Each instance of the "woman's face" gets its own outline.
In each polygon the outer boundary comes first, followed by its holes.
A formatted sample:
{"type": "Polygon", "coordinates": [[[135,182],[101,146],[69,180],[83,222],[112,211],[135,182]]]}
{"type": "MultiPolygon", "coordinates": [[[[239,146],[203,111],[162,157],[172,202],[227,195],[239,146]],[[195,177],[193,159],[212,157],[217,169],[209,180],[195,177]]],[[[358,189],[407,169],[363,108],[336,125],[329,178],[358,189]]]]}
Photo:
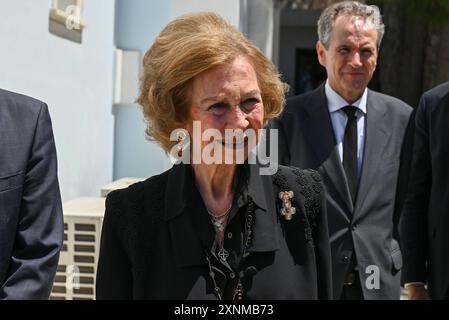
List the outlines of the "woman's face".
{"type": "MultiPolygon", "coordinates": [[[[255,70],[245,57],[239,56],[228,64],[214,67],[200,74],[193,79],[191,90],[191,104],[189,112],[190,116],[187,126],[191,136],[191,142],[201,147],[203,160],[209,155],[216,157],[216,163],[220,152],[223,160],[232,158],[234,163],[241,163],[242,159],[234,157],[240,152],[244,154],[244,161],[248,156],[248,151],[254,148],[258,143],[264,117],[264,108],[255,70]],[[201,130],[197,129],[200,122],[201,130]],[[203,137],[197,137],[199,132],[203,137]]],[[[193,145],[193,152],[195,152],[195,145],[193,145]]]]}

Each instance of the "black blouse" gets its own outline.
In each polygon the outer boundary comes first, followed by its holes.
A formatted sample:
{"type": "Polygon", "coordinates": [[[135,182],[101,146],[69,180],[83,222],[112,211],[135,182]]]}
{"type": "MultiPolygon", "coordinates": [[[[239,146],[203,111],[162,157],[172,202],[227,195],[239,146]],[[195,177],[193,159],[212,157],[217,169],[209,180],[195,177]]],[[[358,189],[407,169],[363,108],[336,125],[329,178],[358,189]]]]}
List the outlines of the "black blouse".
{"type": "Polygon", "coordinates": [[[96,294],[98,299],[230,299],[241,297],[245,299],[331,299],[331,270],[330,249],[324,203],[324,192],[319,174],[313,171],[282,167],[275,176],[260,176],[257,165],[249,165],[247,172],[242,166],[236,188],[237,192],[230,218],[225,230],[223,246],[228,255],[224,261],[218,254],[220,249],[215,240],[215,232],[201,196],[196,187],[191,167],[182,163],[159,175],[125,189],[112,192],[107,199],[102,234],[100,256],[97,273],[96,294]],[[281,204],[277,193],[290,190],[294,191],[293,203],[297,211],[289,222],[280,214],[281,204]],[[251,215],[250,224],[247,215],[251,215]]]}

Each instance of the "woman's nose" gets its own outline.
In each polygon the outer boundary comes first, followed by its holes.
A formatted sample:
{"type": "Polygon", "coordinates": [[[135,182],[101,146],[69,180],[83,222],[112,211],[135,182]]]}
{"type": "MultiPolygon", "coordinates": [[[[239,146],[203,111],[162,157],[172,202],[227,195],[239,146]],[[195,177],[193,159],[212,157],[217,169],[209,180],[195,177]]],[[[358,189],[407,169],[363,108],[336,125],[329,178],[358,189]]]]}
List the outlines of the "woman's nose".
{"type": "Polygon", "coordinates": [[[233,107],[232,107],[230,111],[229,112],[227,124],[227,128],[242,129],[248,128],[247,127],[249,123],[247,119],[247,114],[241,110],[240,106],[238,105],[233,107]]]}

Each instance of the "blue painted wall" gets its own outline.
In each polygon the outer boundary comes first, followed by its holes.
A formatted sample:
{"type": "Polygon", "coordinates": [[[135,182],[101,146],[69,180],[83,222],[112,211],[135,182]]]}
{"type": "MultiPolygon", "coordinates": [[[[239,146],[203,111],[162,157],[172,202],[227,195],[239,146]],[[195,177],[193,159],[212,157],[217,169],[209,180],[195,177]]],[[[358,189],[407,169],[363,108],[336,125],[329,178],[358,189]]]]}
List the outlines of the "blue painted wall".
{"type": "MultiPolygon", "coordinates": [[[[114,164],[114,179],[125,177],[147,177],[161,172],[169,167],[167,159],[161,148],[153,142],[146,141],[144,132],[145,125],[140,107],[136,104],[129,105],[114,105],[115,125],[114,164]]],[[[115,42],[118,49],[140,51],[142,57],[161,30],[170,21],[170,1],[126,0],[116,0],[115,42]]]]}
{"type": "Polygon", "coordinates": [[[114,33],[114,2],[109,0],[86,0],[84,8],[84,17],[88,27],[83,30],[83,40],[81,44],[72,42],[49,33],[49,11],[51,7],[51,0],[17,0],[11,1],[1,0],[0,21],[0,38],[2,42],[0,53],[0,87],[35,97],[48,103],[52,120],[58,156],[59,178],[62,196],[64,201],[87,196],[100,196],[100,188],[112,181],[113,138],[114,120],[112,113],[114,33]]]}

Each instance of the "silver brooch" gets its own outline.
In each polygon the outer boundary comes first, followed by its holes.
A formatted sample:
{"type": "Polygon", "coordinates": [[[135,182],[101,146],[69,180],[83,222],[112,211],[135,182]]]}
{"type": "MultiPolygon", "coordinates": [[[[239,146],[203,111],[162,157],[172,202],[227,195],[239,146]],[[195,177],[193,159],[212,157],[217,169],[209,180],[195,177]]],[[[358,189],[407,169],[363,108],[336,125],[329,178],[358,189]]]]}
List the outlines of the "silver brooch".
{"type": "Polygon", "coordinates": [[[281,215],[287,220],[291,220],[292,219],[292,215],[296,213],[296,208],[292,206],[291,200],[294,196],[294,192],[292,191],[283,191],[279,192],[279,197],[282,201],[281,215]]]}

